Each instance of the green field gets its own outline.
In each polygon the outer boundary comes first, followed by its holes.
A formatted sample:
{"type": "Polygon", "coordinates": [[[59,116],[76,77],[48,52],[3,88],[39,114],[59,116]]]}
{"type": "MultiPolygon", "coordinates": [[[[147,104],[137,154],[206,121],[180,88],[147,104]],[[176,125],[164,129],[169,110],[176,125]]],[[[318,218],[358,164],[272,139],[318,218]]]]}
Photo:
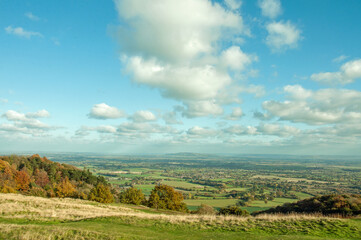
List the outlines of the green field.
{"type": "Polygon", "coordinates": [[[134,186],[138,189],[141,189],[144,194],[146,195],[150,195],[150,194],[152,190],[155,186],[155,184],[148,184],[144,185],[136,185],[134,186]]]}
{"type": "Polygon", "coordinates": [[[148,220],[122,217],[116,218],[99,218],[84,220],[73,222],[64,222],[60,223],[52,222],[26,222],[7,220],[1,219],[0,227],[2,230],[0,234],[0,239],[35,239],[39,240],[52,239],[107,239],[111,240],[120,239],[183,239],[223,239],[276,240],[280,239],[291,240],[303,240],[360,239],[361,235],[359,232],[361,225],[361,220],[335,221],[297,221],[285,223],[281,221],[265,222],[257,221],[253,222],[247,221],[241,226],[208,226],[200,224],[175,224],[154,220],[148,220]]]}
{"type": "Polygon", "coordinates": [[[285,203],[298,201],[296,199],[280,198],[276,198],[272,201],[268,201],[268,203],[266,203],[263,201],[255,200],[257,201],[252,201],[250,204],[250,206],[254,207],[258,207],[267,208],[278,206],[283,204],[285,203]]]}
{"type": "Polygon", "coordinates": [[[200,185],[187,182],[181,181],[170,181],[164,180],[166,181],[162,181],[162,184],[168,185],[176,188],[179,187],[186,188],[203,189],[204,187],[205,186],[200,185]]]}
{"type": "Polygon", "coordinates": [[[236,204],[238,200],[236,199],[197,199],[193,200],[193,199],[183,201],[190,207],[197,207],[201,205],[202,204],[206,204],[216,208],[220,208],[236,204]]]}

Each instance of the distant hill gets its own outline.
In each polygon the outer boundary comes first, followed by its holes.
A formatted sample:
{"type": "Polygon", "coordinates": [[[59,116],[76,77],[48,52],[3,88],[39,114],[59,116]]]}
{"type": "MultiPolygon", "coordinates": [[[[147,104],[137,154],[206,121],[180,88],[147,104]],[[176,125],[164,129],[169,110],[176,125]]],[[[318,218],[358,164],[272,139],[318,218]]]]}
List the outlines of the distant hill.
{"type": "Polygon", "coordinates": [[[81,170],[71,165],[54,162],[51,161],[45,157],[41,157],[37,154],[30,156],[19,156],[15,155],[7,156],[0,156],[0,193],[20,193],[28,195],[47,197],[67,197],[87,199],[90,191],[98,184],[108,185],[104,177],[100,176],[95,176],[88,170],[81,170]]]}
{"type": "Polygon", "coordinates": [[[257,215],[267,213],[320,213],[325,215],[329,215],[338,214],[345,216],[353,216],[361,214],[361,195],[323,195],[301,200],[295,203],[286,203],[281,206],[277,206],[277,207],[255,213],[253,214],[257,215]]]}

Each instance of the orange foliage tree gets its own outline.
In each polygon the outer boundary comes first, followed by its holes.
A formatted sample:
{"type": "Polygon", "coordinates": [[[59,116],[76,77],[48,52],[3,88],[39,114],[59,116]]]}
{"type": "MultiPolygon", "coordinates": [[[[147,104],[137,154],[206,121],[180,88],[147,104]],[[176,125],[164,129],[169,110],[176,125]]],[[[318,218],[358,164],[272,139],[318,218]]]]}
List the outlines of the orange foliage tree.
{"type": "Polygon", "coordinates": [[[76,191],[75,186],[69,181],[68,177],[65,177],[60,183],[56,185],[55,192],[57,197],[63,198],[68,197],[72,197],[76,191]]]}
{"type": "Polygon", "coordinates": [[[29,189],[30,180],[30,176],[28,174],[25,170],[21,170],[23,171],[18,171],[15,176],[15,180],[17,189],[21,191],[28,191],[29,189]]]}

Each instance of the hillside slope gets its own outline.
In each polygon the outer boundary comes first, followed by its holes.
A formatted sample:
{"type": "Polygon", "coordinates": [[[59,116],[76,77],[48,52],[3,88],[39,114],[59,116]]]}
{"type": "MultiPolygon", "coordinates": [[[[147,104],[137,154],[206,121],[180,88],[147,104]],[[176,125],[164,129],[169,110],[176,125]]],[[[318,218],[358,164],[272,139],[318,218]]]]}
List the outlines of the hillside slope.
{"type": "Polygon", "coordinates": [[[21,193],[27,195],[46,197],[70,197],[75,198],[88,199],[92,189],[99,184],[105,186],[109,185],[103,176],[95,176],[88,170],[81,170],[71,165],[54,162],[46,158],[36,154],[31,156],[19,156],[15,155],[7,156],[0,156],[0,193],[21,193]]]}
{"type": "Polygon", "coordinates": [[[361,239],[361,223],[359,219],[335,219],[324,217],[301,215],[280,216],[272,215],[261,215],[257,217],[204,216],[184,214],[180,215],[173,212],[161,212],[143,207],[114,204],[104,204],[76,199],[43,198],[16,194],[0,194],[0,239],[128,239],[265,239],[361,239]]]}

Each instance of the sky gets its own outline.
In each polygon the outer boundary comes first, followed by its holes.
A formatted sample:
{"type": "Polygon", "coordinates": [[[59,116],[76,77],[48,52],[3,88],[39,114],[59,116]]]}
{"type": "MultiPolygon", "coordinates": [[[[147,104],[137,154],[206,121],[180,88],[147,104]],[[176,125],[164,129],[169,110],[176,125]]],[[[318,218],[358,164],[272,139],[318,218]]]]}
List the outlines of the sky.
{"type": "Polygon", "coordinates": [[[0,0],[0,151],[7,152],[29,151],[88,152],[119,154],[141,154],[187,152],[230,154],[357,155],[361,155],[361,11],[361,0],[330,0],[326,1],[302,0],[283,1],[277,0],[116,0],[112,1],[76,0],[51,1],[45,0],[0,0]]]}

